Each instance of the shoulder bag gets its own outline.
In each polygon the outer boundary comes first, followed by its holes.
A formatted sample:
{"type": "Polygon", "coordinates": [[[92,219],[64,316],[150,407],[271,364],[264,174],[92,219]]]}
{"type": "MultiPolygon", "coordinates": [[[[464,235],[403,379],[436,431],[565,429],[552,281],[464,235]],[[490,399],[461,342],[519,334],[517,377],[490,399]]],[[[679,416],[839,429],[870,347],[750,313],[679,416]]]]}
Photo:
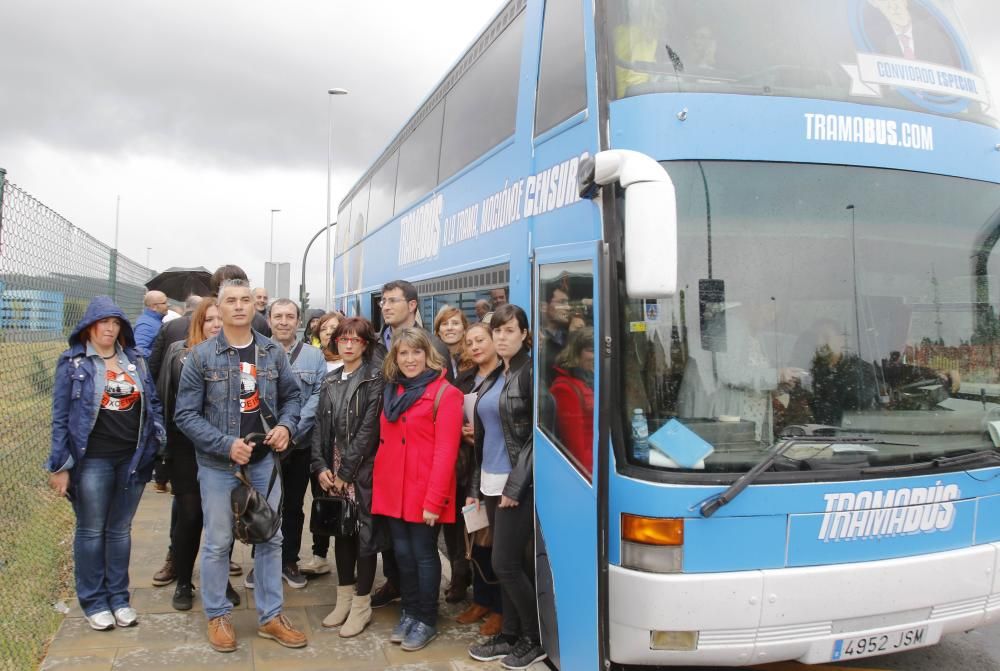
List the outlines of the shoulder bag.
{"type": "Polygon", "coordinates": [[[267,500],[275,484],[278,473],[278,460],[276,454],[273,461],[273,468],[266,495],[263,495],[254,488],[250,481],[246,464],[242,465],[236,475],[240,482],[231,492],[231,506],[233,514],[233,529],[234,537],[245,544],[252,545],[264,543],[272,539],[281,527],[282,519],[281,510],[283,506],[283,491],[277,510],[271,508],[267,500]]]}

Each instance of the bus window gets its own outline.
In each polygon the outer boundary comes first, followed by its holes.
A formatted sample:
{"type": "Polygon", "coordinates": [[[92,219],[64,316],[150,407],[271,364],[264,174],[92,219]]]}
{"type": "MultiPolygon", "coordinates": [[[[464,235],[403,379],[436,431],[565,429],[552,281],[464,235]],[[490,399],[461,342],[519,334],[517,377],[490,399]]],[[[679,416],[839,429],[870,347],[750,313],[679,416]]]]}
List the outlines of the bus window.
{"type": "Polygon", "coordinates": [[[351,207],[351,225],[349,235],[349,244],[354,245],[364,237],[369,204],[370,182],[364,185],[356,194],[352,200],[351,207]]]}
{"type": "Polygon", "coordinates": [[[393,153],[377,171],[371,181],[371,191],[369,199],[366,234],[374,231],[390,220],[393,214],[394,206],[394,197],[398,159],[398,153],[393,153]]]}
{"type": "Polygon", "coordinates": [[[611,0],[608,4],[609,23],[607,33],[615,82],[613,93],[618,98],[661,92],[687,91],[782,96],[856,102],[952,116],[960,111],[965,119],[994,126],[997,114],[984,97],[959,98],[954,104],[933,104],[941,99],[932,90],[917,94],[880,87],[870,72],[883,66],[880,59],[899,59],[912,62],[917,71],[942,68],[962,72],[963,86],[972,91],[985,90],[984,75],[965,48],[960,20],[950,2],[863,1],[855,0],[783,0],[692,2],[685,0],[611,0]],[[898,38],[896,28],[900,22],[911,25],[910,37],[898,38]]]}
{"type": "Polygon", "coordinates": [[[438,183],[438,164],[443,113],[443,105],[438,104],[420,123],[399,149],[399,162],[395,196],[395,209],[398,213],[431,191],[438,183]]]}
{"type": "Polygon", "coordinates": [[[343,252],[348,248],[349,244],[350,217],[351,213],[351,201],[346,201],[342,206],[337,215],[336,238],[335,242],[337,253],[343,252]]]}
{"type": "Polygon", "coordinates": [[[545,265],[539,268],[538,360],[539,379],[538,406],[539,425],[586,478],[591,479],[593,447],[595,338],[593,323],[593,274],[591,261],[545,265]]]}
{"type": "Polygon", "coordinates": [[[535,135],[545,132],[586,107],[586,90],[582,4],[577,0],[547,0],[544,11],[543,32],[537,90],[535,124],[535,135]]]}
{"type": "Polygon", "coordinates": [[[656,467],[715,472],[744,472],[786,437],[840,436],[847,440],[878,442],[880,447],[848,455],[826,446],[792,447],[775,467],[787,470],[829,470],[844,467],[898,465],[992,447],[989,424],[1000,416],[1000,378],[995,361],[1000,334],[992,307],[998,302],[1000,263],[993,251],[1000,227],[995,184],[893,170],[841,166],[679,161],[665,163],[679,194],[678,235],[688,254],[679,256],[677,296],[654,301],[625,298],[622,303],[621,413],[627,427],[635,408],[643,409],[650,437],[648,453],[641,444],[626,454],[631,462],[656,467]],[[681,452],[672,452],[679,436],[687,437],[681,452]],[[975,274],[970,275],[970,259],[976,259],[975,274]]]}
{"type": "Polygon", "coordinates": [[[524,20],[522,12],[487,49],[454,86],[447,96],[445,104],[445,119],[441,143],[440,180],[444,180],[514,133],[515,125],[519,64],[524,20]]]}

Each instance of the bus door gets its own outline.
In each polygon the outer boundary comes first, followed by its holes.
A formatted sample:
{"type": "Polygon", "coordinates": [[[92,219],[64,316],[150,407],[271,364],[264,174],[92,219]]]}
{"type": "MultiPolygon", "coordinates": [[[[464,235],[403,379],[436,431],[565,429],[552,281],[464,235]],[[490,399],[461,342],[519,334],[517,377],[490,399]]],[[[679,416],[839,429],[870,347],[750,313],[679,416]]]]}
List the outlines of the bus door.
{"type": "Polygon", "coordinates": [[[600,329],[598,278],[604,243],[586,242],[539,248],[535,251],[533,277],[535,344],[535,396],[534,489],[536,516],[535,545],[536,585],[543,647],[560,669],[598,668],[598,613],[599,521],[595,470],[598,427],[597,368],[595,364],[595,350],[600,329]]]}

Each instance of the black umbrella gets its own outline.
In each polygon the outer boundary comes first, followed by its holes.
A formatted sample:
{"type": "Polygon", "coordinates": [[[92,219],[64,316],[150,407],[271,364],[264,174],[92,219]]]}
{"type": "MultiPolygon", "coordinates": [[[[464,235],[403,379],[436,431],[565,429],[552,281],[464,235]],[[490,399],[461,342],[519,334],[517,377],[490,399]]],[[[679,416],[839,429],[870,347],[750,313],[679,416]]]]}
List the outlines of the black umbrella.
{"type": "Polygon", "coordinates": [[[196,295],[206,297],[210,294],[211,273],[203,267],[186,268],[172,267],[160,273],[148,281],[145,285],[148,290],[157,290],[163,292],[168,298],[178,301],[184,301],[191,295],[196,295]]]}

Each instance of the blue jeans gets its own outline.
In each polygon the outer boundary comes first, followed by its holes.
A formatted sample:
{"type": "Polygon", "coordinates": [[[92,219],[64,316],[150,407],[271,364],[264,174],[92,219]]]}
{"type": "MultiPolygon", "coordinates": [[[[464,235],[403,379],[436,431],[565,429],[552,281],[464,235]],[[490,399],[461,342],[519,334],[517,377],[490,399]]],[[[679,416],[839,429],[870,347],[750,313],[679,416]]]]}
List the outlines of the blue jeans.
{"type": "Polygon", "coordinates": [[[438,528],[421,523],[408,522],[395,518],[387,518],[391,535],[394,554],[398,565],[399,585],[403,612],[430,626],[436,626],[441,575],[441,565],[437,547],[438,528]]]}
{"type": "MultiPolygon", "coordinates": [[[[230,547],[233,541],[232,518],[230,499],[231,490],[239,483],[234,470],[224,470],[202,465],[198,470],[198,478],[201,490],[204,530],[201,569],[201,592],[206,616],[211,619],[227,614],[232,610],[233,605],[226,596],[229,574],[230,547]]],[[[264,624],[282,612],[283,603],[281,554],[282,536],[280,529],[273,538],[266,543],[255,546],[254,567],[254,594],[259,624],[264,624]]],[[[249,479],[256,490],[265,495],[274,464],[273,459],[269,457],[248,466],[249,479]]],[[[277,510],[281,497],[281,478],[279,473],[267,502],[277,510]]]]}
{"type": "Polygon", "coordinates": [[[76,518],[74,545],[75,582],[78,599],[85,614],[89,616],[100,612],[129,606],[129,578],[128,571],[131,547],[131,524],[143,491],[144,483],[130,481],[130,455],[120,458],[83,457],[71,493],[72,503],[76,518]]]}

